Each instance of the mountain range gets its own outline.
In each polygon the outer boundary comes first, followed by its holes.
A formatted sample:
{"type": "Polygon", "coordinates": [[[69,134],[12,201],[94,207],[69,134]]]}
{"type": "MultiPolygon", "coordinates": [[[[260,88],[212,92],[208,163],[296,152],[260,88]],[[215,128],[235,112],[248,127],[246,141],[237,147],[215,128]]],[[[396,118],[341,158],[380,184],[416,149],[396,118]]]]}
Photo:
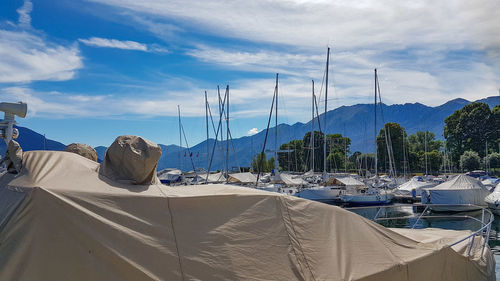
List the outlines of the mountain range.
{"type": "MultiPolygon", "coordinates": [[[[417,103],[412,103],[388,105],[383,104],[377,111],[378,116],[377,131],[387,122],[396,122],[405,128],[407,133],[411,134],[422,130],[426,130],[434,133],[438,139],[443,139],[444,119],[455,111],[470,103],[470,101],[458,98],[447,102],[439,106],[432,107],[417,103]]],[[[327,112],[327,120],[326,133],[341,133],[351,139],[351,151],[374,152],[374,104],[357,104],[350,106],[343,106],[327,112]]],[[[190,148],[191,158],[186,148],[175,145],[160,145],[162,149],[162,155],[158,164],[158,169],[173,167],[189,170],[196,168],[207,168],[208,164],[207,153],[207,141],[204,141],[190,148]]],[[[229,167],[248,167],[253,156],[261,151],[265,137],[265,130],[253,135],[234,139],[230,142],[229,167]]],[[[44,140],[44,136],[24,127],[17,127],[20,133],[18,140],[24,151],[45,149],[52,150],[64,150],[65,144],[49,139],[44,140]]],[[[302,139],[306,133],[311,130],[311,121],[306,123],[284,124],[278,124],[278,145],[297,139],[302,139]]],[[[211,166],[211,170],[221,169],[225,160],[223,154],[226,149],[226,142],[219,142],[214,151],[214,139],[209,139],[208,143],[210,150],[210,156],[215,151],[211,166]]],[[[500,96],[494,96],[475,101],[487,103],[492,108],[500,103],[500,96]]],[[[266,149],[274,149],[275,127],[271,127],[269,131],[266,149]]],[[[100,146],[95,148],[99,159],[104,159],[106,147],[100,146]]],[[[4,153],[6,147],[4,142],[0,142],[0,153],[4,153]]],[[[321,121],[325,118],[322,113],[319,117],[321,121]]],[[[317,131],[317,121],[316,117],[315,122],[317,131]]],[[[321,123],[322,128],[326,127],[321,123]]]]}

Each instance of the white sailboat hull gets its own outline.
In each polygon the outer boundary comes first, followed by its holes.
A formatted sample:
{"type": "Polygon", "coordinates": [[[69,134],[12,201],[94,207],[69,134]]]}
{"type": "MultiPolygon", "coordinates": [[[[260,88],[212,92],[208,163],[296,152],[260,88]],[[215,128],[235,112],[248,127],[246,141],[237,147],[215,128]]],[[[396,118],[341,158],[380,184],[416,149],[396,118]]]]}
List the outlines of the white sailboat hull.
{"type": "Polygon", "coordinates": [[[383,194],[346,194],[340,195],[341,200],[346,203],[362,205],[373,205],[390,204],[394,197],[395,196],[391,193],[385,193],[383,194]]]}
{"type": "Polygon", "coordinates": [[[316,201],[325,202],[339,201],[339,196],[341,189],[337,188],[334,188],[326,186],[327,187],[322,187],[306,188],[301,190],[294,195],[298,197],[316,201]]]}

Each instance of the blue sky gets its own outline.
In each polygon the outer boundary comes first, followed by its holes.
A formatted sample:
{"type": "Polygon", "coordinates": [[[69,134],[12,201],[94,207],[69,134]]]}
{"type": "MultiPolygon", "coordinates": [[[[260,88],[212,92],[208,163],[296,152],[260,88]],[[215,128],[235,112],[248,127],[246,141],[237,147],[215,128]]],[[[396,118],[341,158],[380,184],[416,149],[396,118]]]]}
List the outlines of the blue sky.
{"type": "Polygon", "coordinates": [[[0,2],[0,100],[5,101],[26,101],[30,109],[27,118],[18,120],[20,124],[64,143],[81,142],[94,146],[109,145],[118,135],[135,134],[163,144],[178,143],[177,104],[181,107],[182,118],[189,144],[195,144],[205,139],[204,90],[208,92],[213,113],[217,107],[216,87],[230,85],[231,101],[231,130],[234,138],[264,129],[273,92],[275,72],[280,72],[280,122],[292,123],[309,121],[311,78],[320,88],[328,44],[332,49],[328,108],[372,101],[373,68],[379,68],[382,96],[386,104],[416,102],[434,106],[459,97],[474,100],[498,94],[500,86],[500,1],[399,1],[395,0],[377,1],[267,0],[239,1],[67,0],[9,1],[0,2]]]}

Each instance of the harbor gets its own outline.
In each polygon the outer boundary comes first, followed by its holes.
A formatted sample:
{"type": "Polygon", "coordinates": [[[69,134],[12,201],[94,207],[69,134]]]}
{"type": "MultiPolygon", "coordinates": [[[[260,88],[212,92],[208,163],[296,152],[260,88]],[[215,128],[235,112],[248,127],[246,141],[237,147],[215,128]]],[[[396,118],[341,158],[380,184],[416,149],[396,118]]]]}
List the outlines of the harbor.
{"type": "Polygon", "coordinates": [[[500,6],[498,0],[470,1],[397,0],[365,1],[283,0],[226,1],[171,0],[17,0],[0,2],[0,281],[254,281],[500,281],[500,6]]]}

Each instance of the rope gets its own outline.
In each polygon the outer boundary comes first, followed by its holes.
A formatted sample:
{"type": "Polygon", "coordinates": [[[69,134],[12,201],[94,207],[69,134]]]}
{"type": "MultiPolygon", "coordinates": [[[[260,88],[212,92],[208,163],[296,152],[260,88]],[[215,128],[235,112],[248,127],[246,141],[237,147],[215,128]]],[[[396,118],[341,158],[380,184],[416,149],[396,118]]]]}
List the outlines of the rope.
{"type": "MultiPolygon", "coordinates": [[[[274,91],[271,108],[268,120],[265,137],[264,143],[261,154],[260,155],[264,156],[265,149],[267,141],[269,130],[270,122],[271,122],[274,105],[276,96],[277,85],[274,91]]],[[[261,170],[261,162],[263,161],[258,161],[257,166],[258,164],[258,172],[257,179],[255,185],[257,187],[259,181],[261,170]]]]}

